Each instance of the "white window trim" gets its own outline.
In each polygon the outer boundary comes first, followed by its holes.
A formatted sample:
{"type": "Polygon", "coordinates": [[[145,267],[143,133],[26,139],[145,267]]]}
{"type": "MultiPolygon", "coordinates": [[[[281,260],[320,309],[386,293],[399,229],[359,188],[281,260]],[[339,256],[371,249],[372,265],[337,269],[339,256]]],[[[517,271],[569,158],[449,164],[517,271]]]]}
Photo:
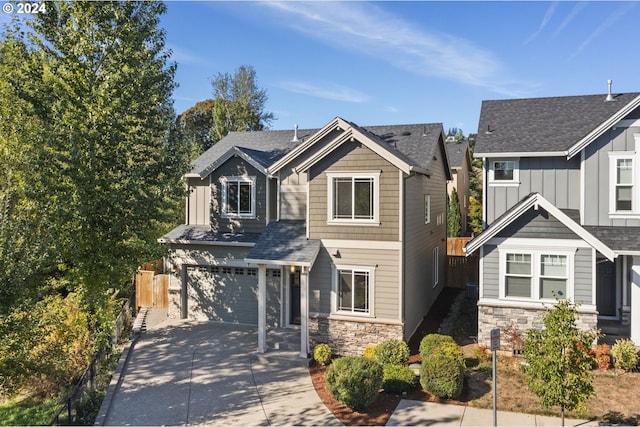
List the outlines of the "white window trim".
{"type": "MultiPolygon", "coordinates": [[[[326,172],[327,182],[327,224],[332,225],[369,225],[376,226],[380,225],[379,215],[380,197],[379,191],[380,183],[380,171],[374,172],[326,172]],[[335,198],[333,182],[335,178],[369,178],[373,179],[373,219],[357,219],[333,218],[334,204],[335,198]]],[[[351,201],[353,205],[354,200],[351,201]]]]}
{"type": "Polygon", "coordinates": [[[375,291],[374,293],[375,285],[375,266],[349,265],[341,265],[332,265],[332,280],[331,313],[346,316],[371,318],[375,317],[374,311],[375,291]],[[358,272],[364,272],[368,273],[369,281],[369,289],[368,294],[369,298],[368,302],[369,312],[367,313],[339,310],[338,307],[338,300],[339,296],[338,292],[339,272],[342,270],[350,270],[358,272]]]}
{"type": "Polygon", "coordinates": [[[433,288],[437,287],[439,283],[439,261],[440,263],[439,254],[439,249],[436,245],[432,251],[432,263],[433,261],[432,272],[433,288]]]}
{"type": "Polygon", "coordinates": [[[640,133],[634,133],[635,143],[635,151],[613,151],[608,153],[609,159],[609,217],[612,219],[636,219],[640,218],[640,186],[638,180],[640,169],[640,133]],[[632,211],[616,211],[616,204],[617,170],[617,161],[621,159],[632,159],[632,211]]]}
{"type": "Polygon", "coordinates": [[[488,180],[490,186],[503,186],[507,187],[512,186],[520,186],[519,171],[519,158],[489,158],[488,173],[488,180]],[[513,179],[511,180],[495,180],[494,173],[494,166],[495,162],[506,162],[509,161],[514,162],[513,179]]]}
{"type": "Polygon", "coordinates": [[[431,198],[430,194],[425,194],[424,196],[425,210],[425,224],[429,224],[431,221],[431,198]]]}
{"type": "Polygon", "coordinates": [[[222,217],[227,218],[239,218],[252,219],[256,218],[256,176],[225,176],[221,178],[222,184],[222,217]],[[227,201],[228,189],[228,184],[231,182],[240,182],[251,183],[251,213],[232,213],[228,212],[228,205],[227,201]]]}
{"type": "Polygon", "coordinates": [[[499,247],[499,296],[500,300],[531,302],[554,303],[556,299],[550,298],[540,298],[541,259],[541,255],[558,255],[567,257],[567,277],[566,294],[565,298],[575,302],[574,286],[575,250],[559,249],[555,248],[543,249],[526,249],[514,246],[515,247],[499,247]],[[524,297],[506,296],[506,260],[507,254],[520,254],[531,255],[532,269],[531,273],[532,283],[531,298],[524,297]]]}

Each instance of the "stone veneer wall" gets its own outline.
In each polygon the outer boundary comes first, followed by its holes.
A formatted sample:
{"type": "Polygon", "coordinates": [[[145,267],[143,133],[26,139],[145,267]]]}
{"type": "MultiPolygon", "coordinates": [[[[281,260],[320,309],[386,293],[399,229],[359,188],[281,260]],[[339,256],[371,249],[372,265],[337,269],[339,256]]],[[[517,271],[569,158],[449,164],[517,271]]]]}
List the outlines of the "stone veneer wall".
{"type": "Polygon", "coordinates": [[[309,332],[311,351],[318,344],[323,343],[327,343],[335,355],[347,356],[348,355],[362,355],[364,350],[368,345],[382,342],[391,339],[403,340],[403,326],[399,324],[380,323],[349,321],[315,317],[309,319],[309,332]]]}
{"type": "MultiPolygon", "coordinates": [[[[537,309],[507,306],[495,306],[479,303],[478,308],[478,343],[486,346],[490,346],[490,330],[496,328],[501,328],[501,338],[500,342],[502,350],[513,351],[512,344],[505,339],[505,331],[509,329],[517,329],[523,337],[526,330],[530,328],[543,328],[543,317],[545,313],[545,309],[537,309]]],[[[588,312],[578,310],[578,316],[576,320],[577,328],[585,330],[595,330],[597,327],[597,312],[588,311],[588,312]]]]}

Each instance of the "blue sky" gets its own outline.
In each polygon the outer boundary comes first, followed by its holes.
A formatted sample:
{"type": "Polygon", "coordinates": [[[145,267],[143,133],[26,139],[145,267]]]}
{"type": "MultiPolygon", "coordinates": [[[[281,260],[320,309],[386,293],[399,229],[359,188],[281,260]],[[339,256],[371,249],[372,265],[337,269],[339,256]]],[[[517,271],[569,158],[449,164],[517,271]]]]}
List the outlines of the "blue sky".
{"type": "Polygon", "coordinates": [[[321,127],[336,116],[364,125],[442,122],[446,128],[459,127],[467,134],[476,132],[481,103],[485,99],[556,96],[607,93],[607,79],[612,79],[614,92],[640,92],[640,55],[636,53],[640,32],[640,5],[636,2],[458,2],[409,1],[405,2],[269,2],[175,1],[167,1],[168,12],[161,21],[167,32],[167,43],[178,65],[175,104],[177,113],[212,95],[210,80],[219,72],[233,73],[241,64],[252,65],[256,71],[259,86],[267,90],[269,99],[266,108],[277,116],[271,127],[277,129],[321,127]]]}

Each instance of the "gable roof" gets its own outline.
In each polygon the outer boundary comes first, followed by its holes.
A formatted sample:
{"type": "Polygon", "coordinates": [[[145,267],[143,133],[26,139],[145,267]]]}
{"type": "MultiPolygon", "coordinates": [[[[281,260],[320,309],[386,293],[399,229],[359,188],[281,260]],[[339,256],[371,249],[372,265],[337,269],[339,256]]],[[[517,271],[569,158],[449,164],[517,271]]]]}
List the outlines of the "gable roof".
{"type": "MultiPolygon", "coordinates": [[[[442,145],[442,156],[446,164],[447,173],[450,174],[446,152],[443,143],[443,124],[416,124],[360,127],[337,116],[336,118],[320,129],[301,129],[297,130],[298,140],[294,141],[294,130],[274,130],[230,133],[200,156],[192,163],[190,172],[185,177],[199,177],[203,179],[234,155],[242,157],[262,172],[270,174],[276,173],[309,148],[336,129],[343,130],[386,158],[407,172],[411,170],[423,173],[427,173],[438,150],[438,146],[442,145]]],[[[338,144],[345,141],[337,141],[335,137],[333,142],[338,144]]]]}
{"type": "Polygon", "coordinates": [[[537,209],[541,207],[587,243],[612,261],[616,256],[613,250],[576,222],[564,212],[557,208],[550,202],[538,193],[531,193],[494,221],[489,227],[476,237],[465,245],[463,249],[468,256],[485,244],[530,209],[537,209]]]}
{"type": "Polygon", "coordinates": [[[477,135],[475,157],[521,156],[562,155],[573,156],[618,121],[623,119],[631,112],[640,105],[640,93],[615,94],[615,101],[605,102],[607,94],[593,95],[483,101],[477,135]]]}
{"type": "Polygon", "coordinates": [[[458,169],[464,167],[465,160],[469,160],[468,170],[471,170],[471,164],[469,152],[469,145],[467,141],[455,141],[445,143],[446,147],[451,169],[458,169]]]}

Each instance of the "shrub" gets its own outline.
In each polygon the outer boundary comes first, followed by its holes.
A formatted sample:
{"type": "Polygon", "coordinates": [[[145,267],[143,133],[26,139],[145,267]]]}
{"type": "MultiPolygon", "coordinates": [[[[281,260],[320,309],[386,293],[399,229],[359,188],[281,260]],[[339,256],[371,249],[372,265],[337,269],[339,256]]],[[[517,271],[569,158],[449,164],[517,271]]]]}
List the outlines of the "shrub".
{"type": "Polygon", "coordinates": [[[383,366],[383,380],[382,387],[386,393],[401,393],[410,391],[416,386],[417,382],[416,374],[406,365],[388,364],[383,366]]]}
{"type": "Polygon", "coordinates": [[[438,397],[449,399],[457,397],[462,391],[465,370],[463,365],[454,358],[449,355],[437,351],[433,351],[427,358],[422,359],[422,368],[420,382],[423,389],[428,391],[438,397]]]}
{"type": "Polygon", "coordinates": [[[611,349],[611,353],[614,358],[615,367],[628,371],[635,369],[638,363],[634,342],[629,339],[621,339],[616,341],[611,349]]]}
{"type": "Polygon", "coordinates": [[[464,368],[466,365],[464,354],[461,347],[454,343],[443,343],[438,349],[432,351],[431,355],[438,353],[443,354],[455,360],[464,368]]]}
{"type": "Polygon", "coordinates": [[[378,344],[371,344],[365,348],[363,353],[363,357],[370,359],[374,359],[375,352],[377,351],[378,344]]]}
{"type": "Polygon", "coordinates": [[[366,408],[374,401],[377,396],[382,385],[383,377],[383,369],[381,365],[373,360],[357,356],[346,356],[335,360],[327,369],[326,378],[327,387],[335,399],[352,409],[359,410],[366,408]]]}
{"type": "Polygon", "coordinates": [[[487,363],[491,360],[491,356],[490,352],[487,351],[487,347],[483,345],[475,345],[473,348],[473,353],[478,362],[478,364],[482,365],[487,363]]]}
{"type": "Polygon", "coordinates": [[[456,344],[452,337],[444,335],[436,334],[429,334],[424,337],[420,342],[419,351],[420,355],[423,360],[427,358],[431,354],[433,350],[439,347],[445,343],[449,343],[456,344]]]}
{"type": "Polygon", "coordinates": [[[314,351],[314,360],[322,366],[326,366],[331,362],[332,352],[328,344],[324,344],[319,344],[315,346],[314,351]]]}
{"type": "Polygon", "coordinates": [[[373,359],[383,365],[391,364],[396,365],[406,365],[408,362],[410,354],[409,348],[406,342],[400,340],[392,339],[377,345],[373,353],[373,359]]]}
{"type": "Polygon", "coordinates": [[[607,344],[600,344],[595,346],[594,352],[596,361],[599,368],[604,369],[611,369],[611,346],[607,344]]]}

